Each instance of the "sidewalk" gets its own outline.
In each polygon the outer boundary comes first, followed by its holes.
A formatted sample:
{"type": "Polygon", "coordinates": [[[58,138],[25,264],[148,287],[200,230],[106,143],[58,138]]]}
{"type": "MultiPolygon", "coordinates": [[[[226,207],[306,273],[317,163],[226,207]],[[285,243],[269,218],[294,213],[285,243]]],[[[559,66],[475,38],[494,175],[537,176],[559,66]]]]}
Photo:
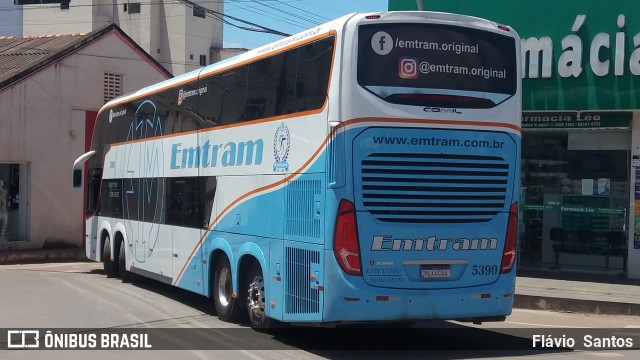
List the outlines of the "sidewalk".
{"type": "Polygon", "coordinates": [[[519,270],[516,282],[516,295],[513,307],[518,308],[568,312],[616,315],[640,315],[640,280],[593,274],[579,274],[563,273],[555,271],[519,270]]]}
{"type": "MultiPolygon", "coordinates": [[[[569,274],[556,271],[528,270],[519,269],[516,284],[515,308],[583,313],[590,313],[614,315],[629,315],[640,316],[640,280],[591,274],[569,274]]],[[[54,262],[71,262],[86,261],[84,248],[53,249],[26,251],[0,251],[0,265],[7,264],[54,262]]]]}
{"type": "Polygon", "coordinates": [[[56,262],[71,262],[86,261],[85,248],[65,248],[63,249],[46,249],[24,250],[15,251],[7,250],[0,250],[0,265],[13,264],[26,264],[33,263],[56,262]]]}

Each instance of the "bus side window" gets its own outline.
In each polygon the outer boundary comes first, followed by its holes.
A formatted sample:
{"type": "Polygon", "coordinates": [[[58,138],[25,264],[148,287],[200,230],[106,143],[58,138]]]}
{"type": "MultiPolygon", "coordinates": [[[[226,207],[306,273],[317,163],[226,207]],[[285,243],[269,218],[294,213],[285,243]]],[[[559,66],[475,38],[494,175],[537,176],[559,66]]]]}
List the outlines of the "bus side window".
{"type": "Polygon", "coordinates": [[[171,111],[167,111],[165,116],[166,120],[166,130],[167,134],[174,134],[196,130],[206,127],[206,124],[203,123],[203,120],[195,116],[187,109],[180,109],[182,110],[171,111]]]}
{"type": "Polygon", "coordinates": [[[206,227],[210,218],[212,210],[216,187],[216,177],[184,177],[182,178],[174,178],[170,180],[167,193],[167,200],[168,208],[165,223],[170,225],[194,228],[199,228],[206,227]]]}
{"type": "Polygon", "coordinates": [[[226,92],[222,82],[222,77],[219,73],[206,79],[206,85],[208,89],[207,93],[200,98],[202,98],[200,104],[202,112],[205,118],[209,119],[217,124],[222,124],[222,119],[224,107],[224,99],[226,92]]]}
{"type": "Polygon", "coordinates": [[[102,168],[94,168],[89,171],[88,182],[87,186],[86,209],[86,214],[90,215],[97,211],[99,203],[100,190],[100,186],[102,178],[102,168]]]}
{"type": "Polygon", "coordinates": [[[221,80],[222,90],[222,116],[219,121],[223,124],[233,124],[239,122],[245,121],[245,115],[244,117],[247,89],[247,77],[248,71],[246,65],[232,70],[222,75],[221,80]]]}
{"type": "Polygon", "coordinates": [[[167,110],[164,114],[165,122],[165,133],[167,134],[171,134],[176,133],[176,122],[178,111],[167,110]]]}
{"type": "Polygon", "coordinates": [[[284,59],[282,63],[282,72],[275,91],[277,95],[276,104],[276,116],[294,113],[295,109],[296,86],[297,82],[296,78],[299,56],[298,49],[293,49],[284,54],[284,59]]]}
{"type": "Polygon", "coordinates": [[[106,179],[101,182],[100,199],[100,205],[98,211],[98,215],[117,218],[122,218],[123,214],[122,209],[122,180],[118,179],[106,179]]]}
{"type": "Polygon", "coordinates": [[[321,108],[325,101],[327,95],[328,85],[332,62],[334,38],[330,37],[301,47],[299,53],[299,59],[297,75],[297,81],[295,97],[296,112],[312,110],[321,108]]]}
{"type": "Polygon", "coordinates": [[[214,203],[217,186],[217,179],[213,175],[208,177],[199,177],[200,198],[202,205],[202,224],[203,228],[208,227],[210,221],[214,203]]]}
{"type": "Polygon", "coordinates": [[[279,114],[276,113],[276,101],[278,94],[278,86],[283,73],[283,67],[285,54],[279,54],[271,57],[260,60],[249,65],[247,96],[245,107],[245,119],[249,120],[272,117],[279,114]]]}

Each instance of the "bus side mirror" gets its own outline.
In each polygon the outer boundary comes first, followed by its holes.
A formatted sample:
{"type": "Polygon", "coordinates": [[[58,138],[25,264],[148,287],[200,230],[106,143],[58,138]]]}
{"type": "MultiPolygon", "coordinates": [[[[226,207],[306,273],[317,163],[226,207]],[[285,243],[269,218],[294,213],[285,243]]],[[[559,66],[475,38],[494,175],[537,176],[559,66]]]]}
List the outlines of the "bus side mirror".
{"type": "Polygon", "coordinates": [[[82,170],[80,169],[74,169],[73,172],[72,176],[73,178],[73,187],[76,188],[80,188],[82,185],[82,170]]]}
{"type": "Polygon", "coordinates": [[[72,182],[74,188],[80,188],[82,185],[83,169],[85,161],[95,154],[96,150],[92,150],[82,155],[77,159],[74,162],[72,169],[72,182]]]}

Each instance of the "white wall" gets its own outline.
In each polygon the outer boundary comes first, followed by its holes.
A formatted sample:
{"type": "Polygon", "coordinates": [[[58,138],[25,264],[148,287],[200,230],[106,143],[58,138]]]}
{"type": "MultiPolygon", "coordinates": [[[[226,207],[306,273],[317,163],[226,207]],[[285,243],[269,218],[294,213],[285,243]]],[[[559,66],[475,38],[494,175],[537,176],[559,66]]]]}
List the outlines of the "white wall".
{"type": "MultiPolygon", "coordinates": [[[[199,67],[199,59],[200,55],[205,55],[207,59],[207,64],[212,63],[210,56],[210,49],[215,48],[219,49],[223,47],[223,26],[222,22],[214,20],[211,15],[207,15],[204,19],[192,16],[192,11],[187,14],[187,18],[191,16],[190,20],[186,24],[186,31],[187,35],[185,45],[186,43],[185,54],[188,60],[190,60],[189,56],[193,54],[192,67],[187,66],[186,71],[194,70],[199,67]]],[[[220,13],[224,13],[223,2],[218,3],[212,2],[201,1],[201,6],[220,13]]]]}
{"type": "Polygon", "coordinates": [[[98,111],[103,103],[103,72],[123,74],[123,94],[162,80],[166,77],[143,58],[130,46],[123,41],[114,31],[85,48],[12,86],[0,91],[0,162],[28,162],[30,171],[29,184],[29,241],[16,243],[17,248],[41,248],[46,240],[61,240],[78,245],[82,244],[83,191],[72,188],[70,171],[73,161],[84,152],[85,140],[84,111],[98,111]]]}
{"type": "Polygon", "coordinates": [[[24,5],[23,18],[23,36],[52,35],[67,34],[86,33],[108,24],[111,20],[110,17],[98,15],[104,12],[108,13],[108,9],[113,6],[99,0],[73,0],[70,4],[70,8],[66,10],[61,10],[59,4],[24,5]],[[105,7],[105,9],[98,9],[101,7],[105,7]]]}
{"type": "MultiPolygon", "coordinates": [[[[58,4],[32,5],[24,5],[24,19],[21,31],[26,36],[86,33],[110,23],[116,23],[137,43],[166,68],[176,76],[200,67],[199,56],[206,55],[208,64],[211,47],[222,47],[223,24],[209,16],[204,19],[193,16],[192,8],[181,3],[161,0],[141,1],[141,13],[131,14],[124,11],[124,4],[132,2],[128,0],[72,0],[69,10],[61,10],[58,4]]],[[[209,0],[194,0],[205,8],[223,12],[223,2],[213,2],[209,0]]],[[[9,3],[13,6],[13,0],[0,0],[9,3]]],[[[0,31],[5,27],[0,20],[0,31]]]]}
{"type": "MultiPolygon", "coordinates": [[[[206,55],[209,63],[209,55],[211,47],[221,47],[223,38],[222,23],[207,15],[204,19],[193,16],[193,9],[181,3],[161,0],[153,1],[151,5],[146,2],[141,2],[141,14],[129,14],[124,11],[123,2],[119,0],[114,15],[114,21],[134,40],[166,68],[175,75],[180,75],[200,67],[199,62],[199,55],[206,55]]],[[[212,2],[208,0],[195,0],[195,2],[206,8],[221,12],[223,11],[223,3],[212,2]]]]}

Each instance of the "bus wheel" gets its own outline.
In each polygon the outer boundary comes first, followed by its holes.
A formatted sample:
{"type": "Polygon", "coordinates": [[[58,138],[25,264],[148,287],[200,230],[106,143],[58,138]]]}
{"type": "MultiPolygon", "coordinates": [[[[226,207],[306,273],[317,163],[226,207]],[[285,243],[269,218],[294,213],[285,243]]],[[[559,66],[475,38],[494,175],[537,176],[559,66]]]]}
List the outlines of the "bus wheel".
{"type": "Polygon", "coordinates": [[[102,256],[103,268],[105,273],[107,277],[114,277],[117,275],[117,271],[115,263],[111,261],[110,250],[110,240],[108,235],[104,241],[102,256]]]}
{"type": "Polygon", "coordinates": [[[238,318],[239,314],[239,308],[237,299],[233,295],[233,287],[231,267],[226,256],[220,256],[216,262],[212,287],[213,285],[213,297],[215,309],[219,319],[223,321],[232,321],[238,318]]]}
{"type": "Polygon", "coordinates": [[[272,320],[266,316],[266,307],[265,303],[266,299],[265,286],[262,271],[259,262],[254,262],[249,269],[247,277],[248,292],[247,301],[247,308],[251,327],[255,329],[264,329],[272,327],[272,320]]]}
{"type": "Polygon", "coordinates": [[[130,272],[126,270],[126,253],[125,242],[123,239],[120,244],[119,250],[118,265],[119,275],[121,280],[126,283],[131,281],[132,277],[130,272]]]}

